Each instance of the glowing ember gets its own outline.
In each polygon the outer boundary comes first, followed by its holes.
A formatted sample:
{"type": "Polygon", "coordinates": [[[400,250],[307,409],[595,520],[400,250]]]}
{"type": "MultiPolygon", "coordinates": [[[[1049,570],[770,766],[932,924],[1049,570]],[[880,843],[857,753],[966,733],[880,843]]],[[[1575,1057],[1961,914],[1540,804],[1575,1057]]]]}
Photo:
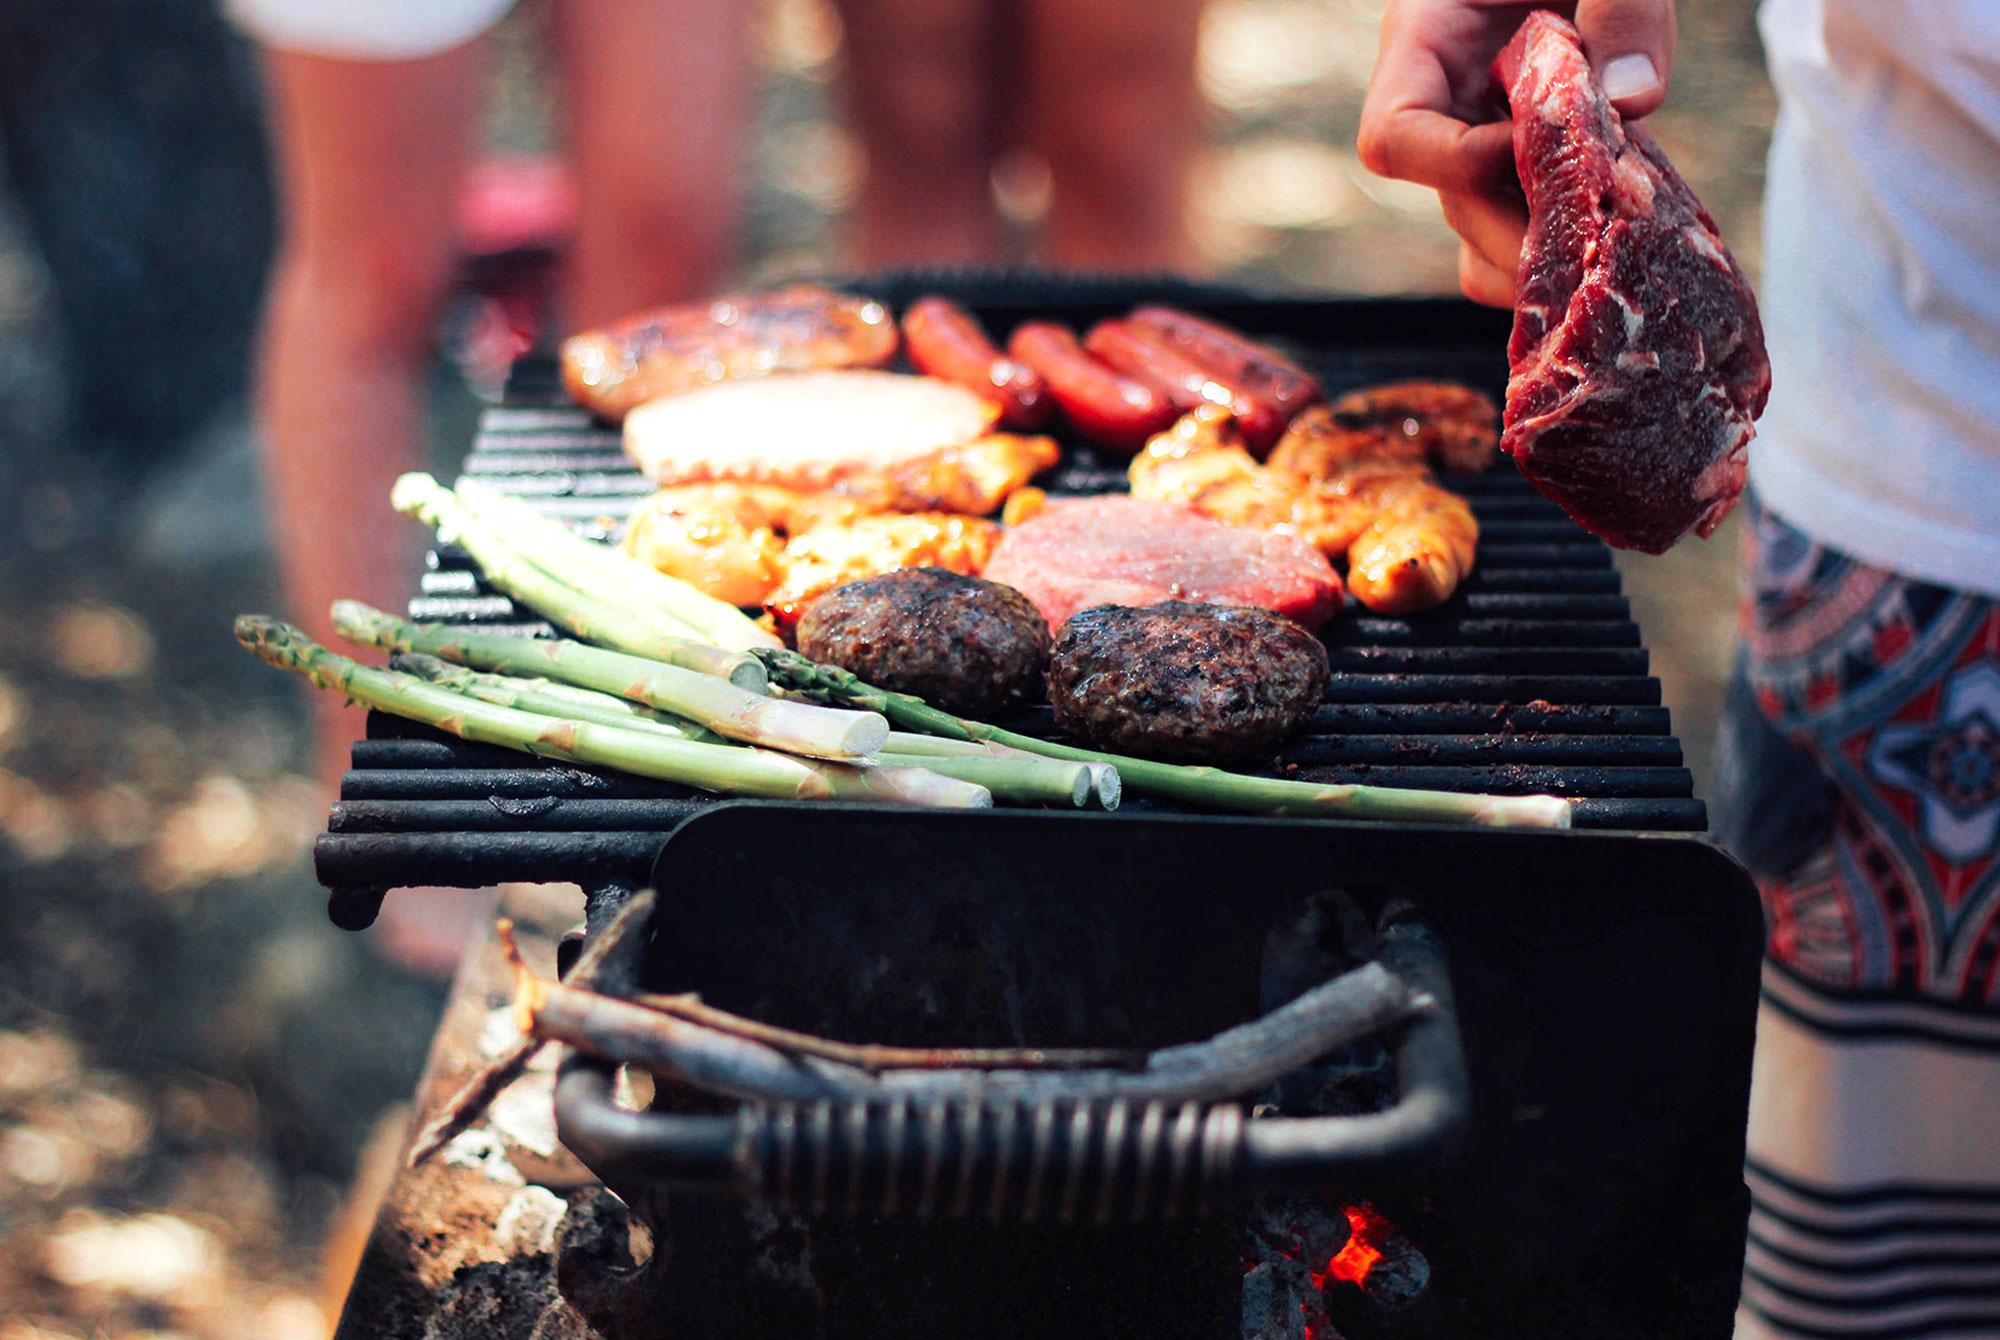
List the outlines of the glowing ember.
{"type": "Polygon", "coordinates": [[[1349,1239],[1340,1251],[1328,1261],[1324,1269],[1313,1274],[1313,1284],[1323,1288],[1329,1278],[1361,1284],[1372,1268],[1383,1257],[1382,1244],[1395,1230],[1386,1218],[1365,1203],[1341,1207],[1350,1227],[1349,1239]]]}

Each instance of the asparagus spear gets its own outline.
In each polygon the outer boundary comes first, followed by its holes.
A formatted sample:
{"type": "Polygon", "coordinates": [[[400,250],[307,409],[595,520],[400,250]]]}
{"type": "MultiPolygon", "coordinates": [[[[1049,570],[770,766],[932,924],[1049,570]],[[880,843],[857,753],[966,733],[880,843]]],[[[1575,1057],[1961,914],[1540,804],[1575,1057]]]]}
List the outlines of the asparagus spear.
{"type": "MultiPolygon", "coordinates": [[[[872,761],[880,767],[913,767],[985,786],[998,802],[1084,806],[1095,800],[1109,810],[1119,801],[1114,770],[1108,796],[1099,786],[1098,765],[1062,762],[1012,750],[989,750],[984,746],[892,732],[888,747],[872,761]],[[915,747],[895,748],[900,742],[915,747]]],[[[414,653],[396,658],[419,677],[480,700],[542,715],[659,733],[671,738],[723,744],[723,738],[683,719],[677,719],[608,694],[553,683],[476,672],[429,655],[414,653]]]]}
{"type": "Polygon", "coordinates": [[[687,720],[608,693],[547,680],[479,672],[426,653],[400,653],[392,659],[392,668],[403,669],[429,682],[487,702],[544,715],[657,732],[702,743],[728,743],[727,738],[687,720]]]}
{"type": "Polygon", "coordinates": [[[871,686],[844,669],[814,662],[794,652],[765,650],[754,653],[767,664],[775,684],[811,699],[881,712],[898,728],[954,739],[994,743],[1049,757],[1112,764],[1126,785],[1141,793],[1208,808],[1260,814],[1336,816],[1355,819],[1477,824],[1482,826],[1568,828],[1571,816],[1570,802],[1551,796],[1514,797],[1340,784],[1324,784],[1248,776],[1219,769],[1168,764],[1053,743],[951,715],[915,697],[871,686]]]}
{"type": "Polygon", "coordinates": [[[342,600],[332,606],[333,625],[349,640],[394,652],[425,652],[475,668],[507,674],[545,677],[630,698],[690,720],[725,737],[813,757],[853,762],[878,752],[887,738],[887,722],[877,713],[848,711],[764,697],[719,679],[660,662],[563,639],[541,640],[477,632],[435,624],[415,624],[354,601],[342,600]]]}
{"type": "Polygon", "coordinates": [[[318,645],[296,628],[266,616],[246,615],[237,618],[234,631],[241,645],[274,666],[298,672],[322,688],[340,692],[369,707],[417,720],[468,740],[504,746],[540,756],[607,767],[721,793],[783,799],[886,800],[939,807],[978,808],[992,805],[986,788],[912,767],[853,767],[804,759],[771,751],[672,739],[660,733],[542,716],[472,699],[409,674],[364,666],[318,645]]]}
{"type": "Polygon", "coordinates": [[[413,473],[401,476],[392,489],[391,502],[398,511],[417,517],[469,551],[492,583],[579,637],[631,654],[647,657],[706,674],[721,675],[746,690],[761,691],[767,683],[763,668],[742,651],[729,652],[693,639],[689,625],[634,613],[645,605],[620,606],[570,584],[544,569],[536,555],[523,546],[511,523],[503,526],[465,506],[454,492],[441,486],[429,474],[413,473]]]}
{"type": "Polygon", "coordinates": [[[583,539],[559,522],[533,510],[521,500],[466,478],[454,489],[462,505],[473,514],[491,519],[516,537],[516,545],[539,566],[574,589],[596,592],[602,600],[638,608],[655,608],[668,617],[688,626],[703,640],[729,651],[782,646],[780,639],[736,608],[609,546],[583,539]]]}

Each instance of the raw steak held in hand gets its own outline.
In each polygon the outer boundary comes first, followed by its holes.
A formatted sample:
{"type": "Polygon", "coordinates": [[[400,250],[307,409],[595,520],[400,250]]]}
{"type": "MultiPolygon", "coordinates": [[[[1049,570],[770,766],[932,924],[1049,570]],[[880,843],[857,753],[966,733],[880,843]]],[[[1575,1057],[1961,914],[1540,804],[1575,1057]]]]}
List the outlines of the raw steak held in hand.
{"type": "Polygon", "coordinates": [[[1319,628],[1342,606],[1341,580],[1321,552],[1296,537],[1219,523],[1181,504],[1110,496],[1051,501],[1046,510],[1007,530],[980,575],[1025,593],[1057,631],[1076,611],[1100,605],[1148,606],[1171,600],[1264,608],[1286,616],[1310,631],[1319,628]]]}
{"type": "Polygon", "coordinates": [[[1623,124],[1595,79],[1574,26],[1551,13],[1532,12],[1493,67],[1513,109],[1515,158],[1531,215],[1518,275],[1502,445],[1529,479],[1587,529],[1617,546],[1662,554],[1690,530],[1708,536],[1733,507],[1744,486],[1748,445],[1769,390],[1770,372],[1753,294],[1707,213],[1644,127],[1623,124]]]}

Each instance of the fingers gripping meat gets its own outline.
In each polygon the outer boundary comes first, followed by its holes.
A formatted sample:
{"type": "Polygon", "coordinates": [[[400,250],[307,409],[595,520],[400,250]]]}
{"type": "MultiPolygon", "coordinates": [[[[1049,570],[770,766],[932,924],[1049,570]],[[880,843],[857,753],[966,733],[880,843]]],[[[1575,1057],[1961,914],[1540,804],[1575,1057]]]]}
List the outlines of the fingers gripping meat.
{"type": "Polygon", "coordinates": [[[729,379],[777,372],[880,366],[892,360],[900,344],[896,325],[881,303],[810,285],[796,285],[775,291],[670,307],[634,316],[601,330],[578,334],[565,342],[561,356],[564,384],[574,399],[600,417],[616,422],[641,402],[729,379]]]}
{"type": "Polygon", "coordinates": [[[1170,426],[1178,412],[1170,397],[1156,387],[1123,375],[1087,352],[1069,329],[1049,322],[1030,322],[1017,327],[1008,345],[1010,355],[1036,370],[1048,386],[1049,395],[1078,434],[1096,446],[1128,455],[1139,450],[1150,436],[1170,426]]]}
{"type": "Polygon", "coordinates": [[[1028,363],[1008,356],[993,345],[976,319],[967,311],[943,297],[927,297],[913,304],[903,315],[902,328],[910,361],[920,372],[956,383],[995,401],[1000,406],[1002,427],[1030,432],[1045,425],[1053,408],[1042,376],[1028,363]]]}

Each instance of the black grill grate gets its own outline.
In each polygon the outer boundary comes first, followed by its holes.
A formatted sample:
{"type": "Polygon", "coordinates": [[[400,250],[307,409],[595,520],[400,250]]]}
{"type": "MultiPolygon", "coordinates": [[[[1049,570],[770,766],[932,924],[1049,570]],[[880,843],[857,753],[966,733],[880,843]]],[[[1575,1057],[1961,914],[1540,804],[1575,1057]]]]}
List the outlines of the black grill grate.
{"type": "MultiPolygon", "coordinates": [[[[1607,547],[1577,527],[1503,463],[1485,475],[1446,481],[1469,498],[1482,527],[1476,570],[1447,608],[1408,618],[1385,617],[1352,605],[1325,630],[1336,675],[1323,706],[1275,761],[1278,776],[1516,794],[1547,792],[1575,798],[1577,828],[1699,832],[1707,825],[1607,547]]],[[[503,879],[644,880],[665,833],[710,800],[684,787],[538,761],[449,739],[378,713],[359,743],[316,859],[328,887],[491,882],[503,879]]],[[[1499,390],[1503,320],[1461,302],[1338,302],[1251,298],[1192,288],[1168,296],[1291,346],[1320,374],[1329,393],[1412,375],[1459,380],[1499,390]]],[[[624,460],[618,434],[567,403],[548,364],[521,367],[505,403],[485,411],[462,471],[607,539],[650,486],[624,460]]],[[[1054,315],[1079,325],[1159,293],[1157,286],[1094,286],[1083,296],[1058,284],[930,280],[872,289],[898,304],[921,290],[956,291],[1000,331],[1028,315],[1054,315]]],[[[549,627],[485,585],[468,556],[446,545],[431,554],[411,616],[544,636],[549,627]]],[[[1122,490],[1123,465],[1075,447],[1045,486],[1057,494],[1122,490]]],[[[1046,707],[1002,723],[1037,735],[1055,730],[1046,707]]],[[[1139,797],[1128,808],[1160,808],[1139,797]]]]}

